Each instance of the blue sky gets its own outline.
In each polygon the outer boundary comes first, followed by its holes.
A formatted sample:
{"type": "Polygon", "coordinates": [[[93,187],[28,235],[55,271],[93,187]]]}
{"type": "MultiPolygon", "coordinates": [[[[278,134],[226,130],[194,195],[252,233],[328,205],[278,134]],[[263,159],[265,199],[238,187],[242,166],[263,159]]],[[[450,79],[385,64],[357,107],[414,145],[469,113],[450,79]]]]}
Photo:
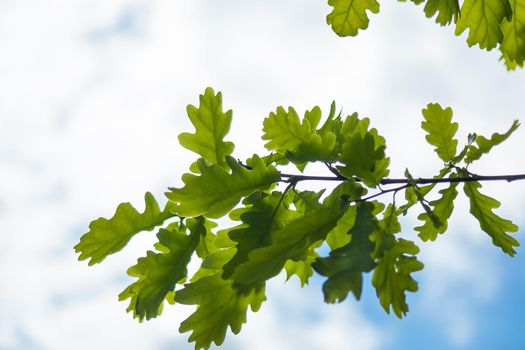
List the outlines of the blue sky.
{"type": "MultiPolygon", "coordinates": [[[[177,144],[177,134],[191,129],[185,114],[185,105],[196,102],[207,85],[223,92],[225,107],[235,110],[229,138],[237,144],[235,156],[241,159],[262,150],[263,142],[253,142],[260,137],[263,118],[278,106],[294,106],[299,112],[318,104],[325,111],[334,99],[347,114],[356,111],[371,118],[372,123],[387,140],[392,176],[401,176],[407,166],[415,176],[432,176],[439,165],[420,128],[421,110],[430,101],[453,107],[462,141],[471,130],[485,135],[508,128],[515,118],[525,119],[525,71],[509,73],[498,60],[499,54],[466,47],[465,36],[455,38],[452,28],[442,28],[422,15],[422,8],[409,3],[381,3],[381,14],[371,16],[370,28],[355,38],[338,38],[324,22],[329,9],[325,1],[286,0],[220,1],[111,0],[106,2],[5,0],[0,3],[0,139],[0,349],[192,349],[177,327],[191,310],[184,307],[167,307],[161,318],[140,325],[125,313],[126,304],[117,301],[117,295],[132,281],[124,272],[153,242],[151,235],[140,235],[121,253],[92,268],[77,260],[72,248],[93,218],[112,215],[118,203],[128,201],[142,209],[144,192],[150,190],[160,199],[167,186],[176,186],[194,157],[177,144]]],[[[350,299],[336,306],[323,304],[320,279],[313,279],[309,287],[301,290],[295,278],[284,284],[284,275],[271,280],[263,310],[250,316],[240,335],[228,336],[223,349],[466,349],[525,348],[522,295],[525,291],[525,256],[520,248],[516,257],[510,259],[497,250],[469,214],[465,199],[459,199],[447,235],[430,244],[420,244],[425,269],[416,275],[421,291],[409,296],[410,314],[402,322],[382,311],[371,287],[366,284],[361,302],[350,299]]],[[[524,173],[523,156],[525,133],[521,129],[472,170],[483,174],[524,173]]],[[[524,226],[525,182],[484,184],[484,191],[503,201],[498,213],[524,226]]],[[[405,218],[403,235],[414,237],[415,214],[405,218]]]]}

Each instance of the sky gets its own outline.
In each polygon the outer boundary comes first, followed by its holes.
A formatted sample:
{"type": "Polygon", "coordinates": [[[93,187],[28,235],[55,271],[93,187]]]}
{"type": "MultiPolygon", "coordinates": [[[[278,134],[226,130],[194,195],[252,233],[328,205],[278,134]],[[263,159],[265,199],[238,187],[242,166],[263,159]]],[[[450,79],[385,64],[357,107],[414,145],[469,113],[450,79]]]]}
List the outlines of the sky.
{"type": "MultiPolygon", "coordinates": [[[[324,20],[330,9],[324,0],[183,1],[179,0],[38,1],[1,0],[0,11],[0,350],[39,349],[192,349],[185,334],[178,334],[178,325],[192,310],[183,306],[168,306],[160,318],[140,324],[125,312],[127,305],[116,297],[133,280],[124,273],[153,243],[153,235],[141,234],[121,252],[92,267],[78,261],[73,248],[94,218],[112,216],[118,203],[129,202],[142,211],[144,193],[149,190],[162,202],[166,187],[182,185],[180,178],[195,156],[178,145],[177,134],[193,130],[185,114],[186,104],[198,104],[198,96],[208,85],[223,93],[225,109],[234,109],[229,138],[236,143],[235,157],[242,159],[264,150],[260,139],[263,119],[280,104],[303,111],[318,104],[326,112],[334,99],[344,113],[365,115],[386,139],[393,177],[401,177],[406,167],[415,176],[432,176],[440,166],[420,127],[421,111],[430,101],[453,107],[461,141],[472,131],[485,135],[506,130],[515,118],[525,119],[525,71],[507,72],[496,53],[467,47],[465,34],[456,38],[451,27],[442,28],[423,15],[422,8],[410,3],[382,2],[380,14],[371,16],[370,28],[354,38],[338,38],[324,20]]],[[[303,290],[295,278],[287,282],[282,274],[269,282],[268,299],[259,312],[250,315],[240,335],[228,334],[222,349],[470,349],[524,349],[525,257],[521,248],[513,259],[496,249],[469,214],[466,199],[458,198],[448,232],[436,241],[420,245],[425,269],[415,275],[421,291],[408,297],[410,312],[403,321],[383,312],[366,276],[362,300],[357,302],[351,297],[336,306],[323,304],[320,278],[313,278],[303,290]]],[[[521,129],[471,170],[485,175],[525,173],[522,150],[525,144],[525,131],[521,129]]],[[[484,184],[483,190],[503,202],[497,213],[524,227],[525,182],[484,184]]],[[[415,238],[416,214],[403,219],[403,237],[415,238]]],[[[523,229],[516,236],[524,244],[523,229]]]]}

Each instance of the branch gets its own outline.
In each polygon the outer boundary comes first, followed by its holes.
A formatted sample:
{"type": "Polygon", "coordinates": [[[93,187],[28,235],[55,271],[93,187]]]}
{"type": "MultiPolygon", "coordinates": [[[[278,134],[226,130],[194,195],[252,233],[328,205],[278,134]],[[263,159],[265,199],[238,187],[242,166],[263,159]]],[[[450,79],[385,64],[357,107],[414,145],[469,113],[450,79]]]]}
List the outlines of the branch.
{"type": "MultiPolygon", "coordinates": [[[[505,181],[510,182],[520,180],[525,180],[525,174],[507,175],[502,175],[486,176],[473,174],[472,176],[464,177],[438,178],[416,178],[412,180],[405,178],[396,178],[392,179],[388,178],[381,180],[380,184],[384,185],[397,184],[403,184],[408,185],[409,183],[420,184],[454,183],[481,181],[505,181]]],[[[281,177],[285,179],[284,182],[291,182],[310,181],[314,180],[321,181],[345,181],[350,179],[340,176],[319,176],[299,175],[280,173],[281,177]]],[[[353,178],[354,181],[361,182],[361,180],[357,178],[353,178]]]]}

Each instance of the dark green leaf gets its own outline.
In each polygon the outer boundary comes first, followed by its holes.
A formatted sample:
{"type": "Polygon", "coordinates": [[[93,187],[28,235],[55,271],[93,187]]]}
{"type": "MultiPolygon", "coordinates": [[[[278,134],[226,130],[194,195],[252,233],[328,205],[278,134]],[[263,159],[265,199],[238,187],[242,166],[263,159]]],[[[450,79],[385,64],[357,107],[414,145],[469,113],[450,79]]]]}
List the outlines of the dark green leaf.
{"type": "Polygon", "coordinates": [[[239,164],[231,157],[226,158],[232,173],[217,165],[209,165],[201,158],[197,162],[201,175],[184,174],[182,179],[185,185],[183,188],[171,188],[166,195],[174,204],[173,211],[182,216],[195,216],[202,215],[212,218],[217,218],[226,214],[239,202],[242,197],[247,196],[257,190],[265,190],[280,179],[280,175],[273,166],[266,166],[260,158],[253,156],[253,168],[249,170],[239,164]]]}
{"type": "Polygon", "coordinates": [[[90,259],[89,266],[103,261],[109,255],[120,251],[129,241],[133,236],[142,231],[148,231],[161,224],[169,218],[175,216],[170,211],[169,202],[163,211],[161,211],[157,202],[151,193],[147,192],[145,196],[146,207],[143,213],[138,213],[136,209],[129,203],[121,203],[118,207],[113,217],[109,219],[100,218],[91,222],[89,226],[90,230],[81,237],[80,241],[74,248],[77,253],[80,253],[79,260],[90,259]]]}
{"type": "Polygon", "coordinates": [[[289,192],[283,195],[282,193],[275,191],[270,195],[259,192],[254,193],[244,201],[245,207],[240,215],[240,219],[242,224],[229,230],[228,235],[231,240],[236,242],[235,249],[236,252],[232,259],[224,265],[222,278],[228,279],[231,277],[237,266],[247,261],[250,252],[269,243],[271,233],[283,228],[286,222],[297,215],[292,211],[288,209],[290,203],[289,192]]]}
{"type": "Polygon", "coordinates": [[[304,255],[311,245],[325,238],[327,233],[334,227],[341,216],[342,212],[336,208],[323,206],[298,219],[292,221],[281,229],[271,234],[271,244],[254,250],[248,255],[248,261],[238,266],[233,276],[234,280],[240,283],[251,283],[260,281],[264,281],[280,273],[284,266],[287,260],[296,258],[304,255]]]}
{"type": "Polygon", "coordinates": [[[184,227],[177,227],[171,226],[167,229],[161,229],[157,235],[159,241],[157,245],[158,253],[149,250],[146,256],[138,259],[138,263],[128,269],[128,274],[139,279],[126,288],[119,296],[119,300],[131,299],[127,311],[132,311],[135,317],[142,321],[157,317],[162,309],[162,304],[168,293],[174,290],[176,283],[185,279],[187,275],[187,266],[201,238],[207,235],[203,217],[197,219],[188,219],[188,225],[191,232],[188,236],[184,227]]]}
{"type": "Polygon", "coordinates": [[[443,26],[449,24],[454,20],[455,23],[458,17],[460,8],[458,0],[428,0],[424,8],[425,15],[429,18],[433,17],[437,13],[436,22],[443,26]]]}
{"type": "Polygon", "coordinates": [[[319,258],[313,265],[314,270],[320,274],[329,278],[323,285],[323,289],[325,301],[329,303],[341,302],[345,299],[350,291],[354,294],[357,299],[360,299],[362,287],[362,273],[371,271],[375,267],[375,263],[371,256],[374,250],[374,244],[370,241],[369,237],[377,228],[377,221],[373,213],[374,209],[374,204],[367,202],[359,202],[357,205],[357,213],[355,223],[350,231],[351,237],[350,243],[338,249],[331,251],[329,257],[319,258]]]}

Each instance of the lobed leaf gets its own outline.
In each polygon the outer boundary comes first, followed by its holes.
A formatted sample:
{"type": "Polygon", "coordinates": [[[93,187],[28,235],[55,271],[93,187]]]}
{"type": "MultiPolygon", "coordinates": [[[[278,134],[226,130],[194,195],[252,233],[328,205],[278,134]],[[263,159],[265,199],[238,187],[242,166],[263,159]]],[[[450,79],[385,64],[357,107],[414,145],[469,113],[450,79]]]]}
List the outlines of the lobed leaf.
{"type": "Polygon", "coordinates": [[[438,234],[442,234],[447,230],[448,224],[447,222],[453,212],[454,206],[454,201],[458,193],[456,189],[458,183],[451,183],[449,187],[439,191],[442,197],[429,203],[433,207],[432,214],[439,219],[440,225],[436,226],[435,222],[429,214],[425,212],[419,215],[418,219],[424,222],[422,226],[415,227],[415,230],[419,232],[418,236],[424,241],[432,240],[433,241],[437,239],[438,234]]]}
{"type": "Polygon", "coordinates": [[[500,46],[500,50],[502,51],[502,57],[508,69],[513,69],[517,66],[523,67],[525,60],[525,0],[510,0],[510,5],[512,12],[512,19],[504,19],[501,25],[501,29],[503,34],[503,39],[500,46]]]}
{"type": "Polygon", "coordinates": [[[372,187],[379,185],[382,179],[389,174],[388,166],[390,162],[389,158],[385,156],[385,151],[386,147],[384,138],[378,134],[375,128],[368,130],[369,122],[369,118],[359,119],[355,113],[346,119],[341,129],[344,140],[338,160],[343,164],[337,167],[340,174],[348,178],[356,177],[363,181],[367,186],[372,187]]]}
{"type": "Polygon", "coordinates": [[[88,265],[93,265],[102,261],[109,255],[120,251],[130,241],[133,236],[142,231],[148,231],[161,224],[169,218],[175,216],[170,210],[170,204],[168,203],[162,212],[157,202],[153,195],[149,191],[145,195],[145,208],[143,213],[139,213],[130,203],[122,203],[118,206],[114,215],[110,219],[100,218],[91,222],[89,226],[90,230],[81,237],[79,242],[74,248],[76,252],[80,254],[78,259],[83,260],[90,259],[88,265]]]}
{"type": "Polygon", "coordinates": [[[342,215],[342,211],[332,207],[325,205],[315,210],[292,221],[279,230],[271,233],[271,244],[257,249],[249,253],[248,257],[248,261],[238,266],[232,278],[239,283],[247,284],[266,280],[279,274],[283,268],[288,259],[296,260],[299,256],[304,256],[306,251],[315,243],[325,238],[327,233],[336,225],[338,220],[342,215]]]}
{"type": "Polygon", "coordinates": [[[119,296],[119,300],[131,299],[127,312],[132,311],[135,317],[141,321],[145,318],[147,320],[159,316],[162,309],[162,304],[168,293],[174,291],[175,284],[187,277],[187,266],[201,238],[206,236],[206,229],[203,217],[196,219],[189,219],[190,234],[186,234],[186,228],[178,225],[167,229],[161,229],[157,235],[159,241],[157,245],[158,253],[149,250],[146,256],[139,258],[137,264],[128,269],[128,274],[133,277],[137,276],[138,280],[126,288],[119,296]]]}
{"type": "Polygon", "coordinates": [[[356,36],[359,29],[367,29],[369,22],[367,11],[378,14],[380,6],[376,0],[328,0],[328,3],[333,9],[331,13],[327,15],[327,22],[332,28],[335,33],[340,36],[356,36]]]}
{"type": "Polygon", "coordinates": [[[382,306],[388,314],[391,310],[400,318],[408,312],[408,306],[406,302],[406,292],[416,292],[418,288],[417,282],[412,278],[411,273],[421,270],[425,266],[414,256],[419,252],[419,248],[412,242],[404,239],[396,239],[393,246],[389,249],[384,251],[375,268],[372,277],[372,285],[376,288],[376,292],[382,306]]]}
{"type": "Polygon", "coordinates": [[[269,140],[265,145],[268,150],[275,150],[286,155],[288,159],[296,164],[304,164],[305,162],[320,161],[330,162],[335,160],[334,150],[336,146],[336,137],[335,133],[327,128],[318,130],[316,129],[321,117],[321,112],[320,108],[316,106],[310,111],[305,112],[305,116],[301,122],[296,111],[291,106],[287,111],[280,106],[275,113],[273,111],[264,121],[263,133],[262,139],[269,140]]]}
{"type": "Polygon", "coordinates": [[[460,13],[459,0],[428,0],[425,5],[424,10],[426,17],[431,18],[437,13],[436,19],[436,23],[438,23],[442,26],[450,24],[452,21],[456,22],[458,17],[460,13]]]}
{"type": "Polygon", "coordinates": [[[493,198],[480,193],[478,189],[482,187],[479,182],[466,182],[464,185],[464,191],[469,199],[470,205],[470,212],[479,222],[481,229],[491,236],[493,244],[499,247],[507,254],[514,257],[515,253],[514,247],[519,247],[519,242],[511,236],[506,233],[509,232],[516,232],[519,228],[509,220],[504,219],[495,214],[492,210],[500,206],[500,202],[493,198]]]}
{"type": "Polygon", "coordinates": [[[262,303],[266,300],[264,284],[260,284],[248,290],[241,290],[234,288],[233,281],[223,279],[217,274],[203,277],[194,282],[185,285],[183,289],[176,292],[175,301],[182,304],[197,305],[197,310],[181,323],[179,330],[182,333],[190,331],[192,332],[189,338],[189,342],[195,342],[195,349],[208,349],[213,341],[218,346],[223,344],[228,326],[235,335],[240,332],[242,324],[246,322],[246,314],[249,306],[253,312],[258,311],[262,303]]]}
{"type": "Polygon", "coordinates": [[[233,228],[228,230],[228,235],[231,240],[236,243],[235,248],[235,255],[224,265],[222,277],[229,280],[237,267],[248,260],[249,253],[254,250],[268,244],[272,233],[284,227],[286,222],[295,216],[293,211],[288,209],[289,201],[289,195],[275,191],[270,195],[260,192],[256,192],[244,200],[245,207],[240,215],[241,224],[233,228]]]}
{"type": "Polygon", "coordinates": [[[203,215],[210,218],[218,218],[229,212],[242,198],[258,190],[265,190],[280,179],[278,171],[272,166],[266,166],[262,160],[255,155],[252,159],[252,169],[247,169],[236,162],[233,158],[228,156],[226,160],[231,170],[231,174],[221,166],[206,163],[202,158],[196,161],[201,175],[185,174],[181,177],[185,185],[183,188],[170,188],[166,195],[173,204],[172,211],[183,217],[203,215]]]}
{"type": "Polygon", "coordinates": [[[508,0],[465,0],[462,5],[461,10],[461,15],[456,23],[456,27],[455,34],[459,35],[469,28],[467,42],[469,46],[479,44],[480,48],[490,50],[497,46],[503,39],[503,34],[500,25],[504,19],[510,20],[512,15],[512,10],[508,0]]]}
{"type": "Polygon", "coordinates": [[[471,144],[468,148],[465,159],[465,163],[471,163],[481,158],[482,155],[489,153],[491,149],[495,146],[500,144],[506,140],[520,125],[518,120],[515,120],[509,129],[503,134],[493,133],[490,139],[488,139],[480,135],[477,135],[475,141],[477,147],[471,144]]]}
{"type": "Polygon", "coordinates": [[[394,236],[402,230],[398,218],[399,213],[393,205],[389,205],[378,224],[378,229],[371,234],[370,238],[375,244],[375,249],[372,255],[377,260],[377,265],[374,269],[372,277],[372,284],[376,289],[376,293],[384,310],[388,313],[392,309],[396,315],[400,318],[408,312],[408,306],[406,302],[406,291],[414,292],[417,291],[417,283],[410,275],[411,273],[422,269],[424,265],[419,262],[415,256],[420,250],[413,242],[402,239],[398,239],[394,236]]]}
{"type": "Polygon", "coordinates": [[[200,103],[198,108],[192,105],[187,105],[187,112],[188,116],[195,128],[195,134],[185,133],[181,133],[178,138],[181,145],[186,148],[198,154],[209,163],[227,167],[226,157],[232,153],[234,146],[232,142],[225,142],[223,139],[229,131],[232,117],[232,111],[222,112],[222,96],[221,92],[215,93],[213,89],[208,87],[203,94],[199,96],[200,103]]]}
{"type": "Polygon", "coordinates": [[[309,279],[313,274],[313,270],[312,265],[319,256],[311,246],[307,251],[301,259],[296,261],[294,260],[287,260],[284,266],[287,276],[287,281],[294,275],[296,275],[300,282],[302,288],[308,283],[309,279]]]}
{"type": "Polygon", "coordinates": [[[370,241],[369,236],[377,229],[377,221],[373,213],[374,209],[374,205],[369,202],[360,202],[356,204],[357,210],[355,223],[350,231],[351,239],[350,243],[340,248],[331,251],[328,257],[320,258],[313,264],[314,270],[320,274],[329,278],[323,283],[323,290],[325,301],[329,303],[341,302],[346,298],[349,292],[353,293],[356,299],[360,299],[362,288],[362,273],[371,271],[375,267],[375,263],[371,256],[374,250],[374,243],[370,241]]]}
{"type": "Polygon", "coordinates": [[[456,122],[452,123],[452,109],[448,106],[445,110],[438,104],[433,104],[431,103],[422,111],[425,121],[422,122],[421,126],[427,133],[426,140],[432,145],[436,147],[435,150],[441,160],[448,162],[453,160],[456,154],[457,145],[458,141],[454,137],[459,125],[456,122]]]}

